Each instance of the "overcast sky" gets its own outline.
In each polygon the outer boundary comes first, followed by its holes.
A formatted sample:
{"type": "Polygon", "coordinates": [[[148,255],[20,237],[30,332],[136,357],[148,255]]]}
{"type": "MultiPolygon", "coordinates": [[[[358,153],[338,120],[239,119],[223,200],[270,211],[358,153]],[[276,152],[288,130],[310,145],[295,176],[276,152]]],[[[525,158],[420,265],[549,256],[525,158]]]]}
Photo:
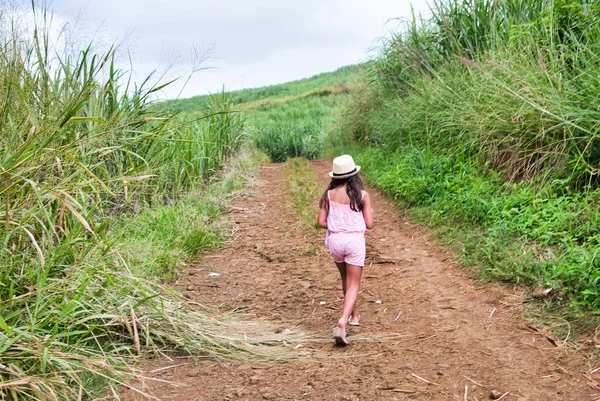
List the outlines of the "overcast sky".
{"type": "Polygon", "coordinates": [[[212,68],[194,74],[180,96],[186,97],[218,91],[224,85],[227,90],[231,90],[275,84],[302,78],[366,60],[373,54],[368,52],[394,24],[390,19],[410,17],[411,2],[417,11],[427,11],[427,0],[306,0],[302,1],[278,0],[52,0],[55,21],[70,23],[105,45],[118,39],[123,63],[127,62],[127,54],[131,54],[134,71],[138,77],[157,69],[161,71],[170,66],[169,78],[181,76],[180,81],[164,91],[161,97],[172,98],[177,96],[187,75],[191,70],[192,49],[209,50],[210,59],[203,66],[212,68]]]}

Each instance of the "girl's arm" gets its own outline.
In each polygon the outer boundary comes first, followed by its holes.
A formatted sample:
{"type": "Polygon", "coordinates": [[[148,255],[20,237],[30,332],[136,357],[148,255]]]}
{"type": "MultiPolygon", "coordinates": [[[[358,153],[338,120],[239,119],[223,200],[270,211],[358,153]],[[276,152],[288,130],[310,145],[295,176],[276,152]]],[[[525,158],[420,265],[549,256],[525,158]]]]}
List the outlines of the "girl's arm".
{"type": "Polygon", "coordinates": [[[317,218],[317,222],[318,226],[322,228],[327,229],[327,222],[328,210],[324,209],[325,208],[320,208],[319,213],[317,218]]]}
{"type": "Polygon", "coordinates": [[[364,192],[363,201],[363,217],[365,221],[366,227],[368,229],[372,229],[374,225],[373,215],[371,207],[371,203],[369,195],[367,192],[364,192]]]}

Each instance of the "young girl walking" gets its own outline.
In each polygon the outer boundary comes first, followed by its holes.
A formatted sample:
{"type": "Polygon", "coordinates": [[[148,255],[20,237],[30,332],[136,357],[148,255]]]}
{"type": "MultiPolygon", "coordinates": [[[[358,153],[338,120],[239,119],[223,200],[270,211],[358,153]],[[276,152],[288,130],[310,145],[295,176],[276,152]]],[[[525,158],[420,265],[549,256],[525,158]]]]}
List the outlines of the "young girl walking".
{"type": "Polygon", "coordinates": [[[347,345],[346,332],[346,325],[359,326],[360,316],[356,305],[365,258],[365,241],[364,234],[366,230],[373,228],[373,218],[370,199],[358,174],[360,166],[356,165],[350,155],[343,155],[333,159],[333,168],[329,175],[332,179],[320,201],[320,210],[318,216],[318,226],[327,229],[326,244],[341,276],[344,296],[344,302],[342,315],[333,331],[333,335],[336,345],[347,345]]]}

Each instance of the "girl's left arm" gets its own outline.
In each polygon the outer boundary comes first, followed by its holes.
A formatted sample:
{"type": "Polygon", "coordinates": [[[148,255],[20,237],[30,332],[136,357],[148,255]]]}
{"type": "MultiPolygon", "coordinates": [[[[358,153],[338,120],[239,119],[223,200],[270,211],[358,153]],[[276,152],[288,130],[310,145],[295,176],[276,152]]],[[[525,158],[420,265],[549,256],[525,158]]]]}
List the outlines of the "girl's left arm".
{"type": "Polygon", "coordinates": [[[373,213],[372,212],[371,203],[369,195],[367,192],[364,192],[363,201],[363,217],[365,221],[366,227],[368,229],[372,229],[374,225],[373,213]]]}

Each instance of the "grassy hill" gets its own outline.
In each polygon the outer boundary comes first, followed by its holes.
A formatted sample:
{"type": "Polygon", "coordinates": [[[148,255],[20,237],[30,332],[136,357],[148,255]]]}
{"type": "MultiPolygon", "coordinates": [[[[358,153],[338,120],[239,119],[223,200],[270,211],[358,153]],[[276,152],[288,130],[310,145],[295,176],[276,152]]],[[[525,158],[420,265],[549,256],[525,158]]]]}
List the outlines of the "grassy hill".
{"type": "MultiPolygon", "coordinates": [[[[235,105],[243,105],[251,104],[269,99],[269,101],[278,104],[300,97],[321,96],[326,96],[330,94],[345,93],[348,91],[348,85],[351,84],[353,77],[361,71],[363,67],[362,65],[350,65],[338,69],[332,72],[323,73],[307,78],[281,84],[267,86],[240,90],[230,92],[231,98],[231,102],[235,105]]],[[[163,104],[174,111],[181,112],[193,112],[201,110],[209,103],[210,95],[201,95],[188,98],[168,101],[163,104]]]]}

